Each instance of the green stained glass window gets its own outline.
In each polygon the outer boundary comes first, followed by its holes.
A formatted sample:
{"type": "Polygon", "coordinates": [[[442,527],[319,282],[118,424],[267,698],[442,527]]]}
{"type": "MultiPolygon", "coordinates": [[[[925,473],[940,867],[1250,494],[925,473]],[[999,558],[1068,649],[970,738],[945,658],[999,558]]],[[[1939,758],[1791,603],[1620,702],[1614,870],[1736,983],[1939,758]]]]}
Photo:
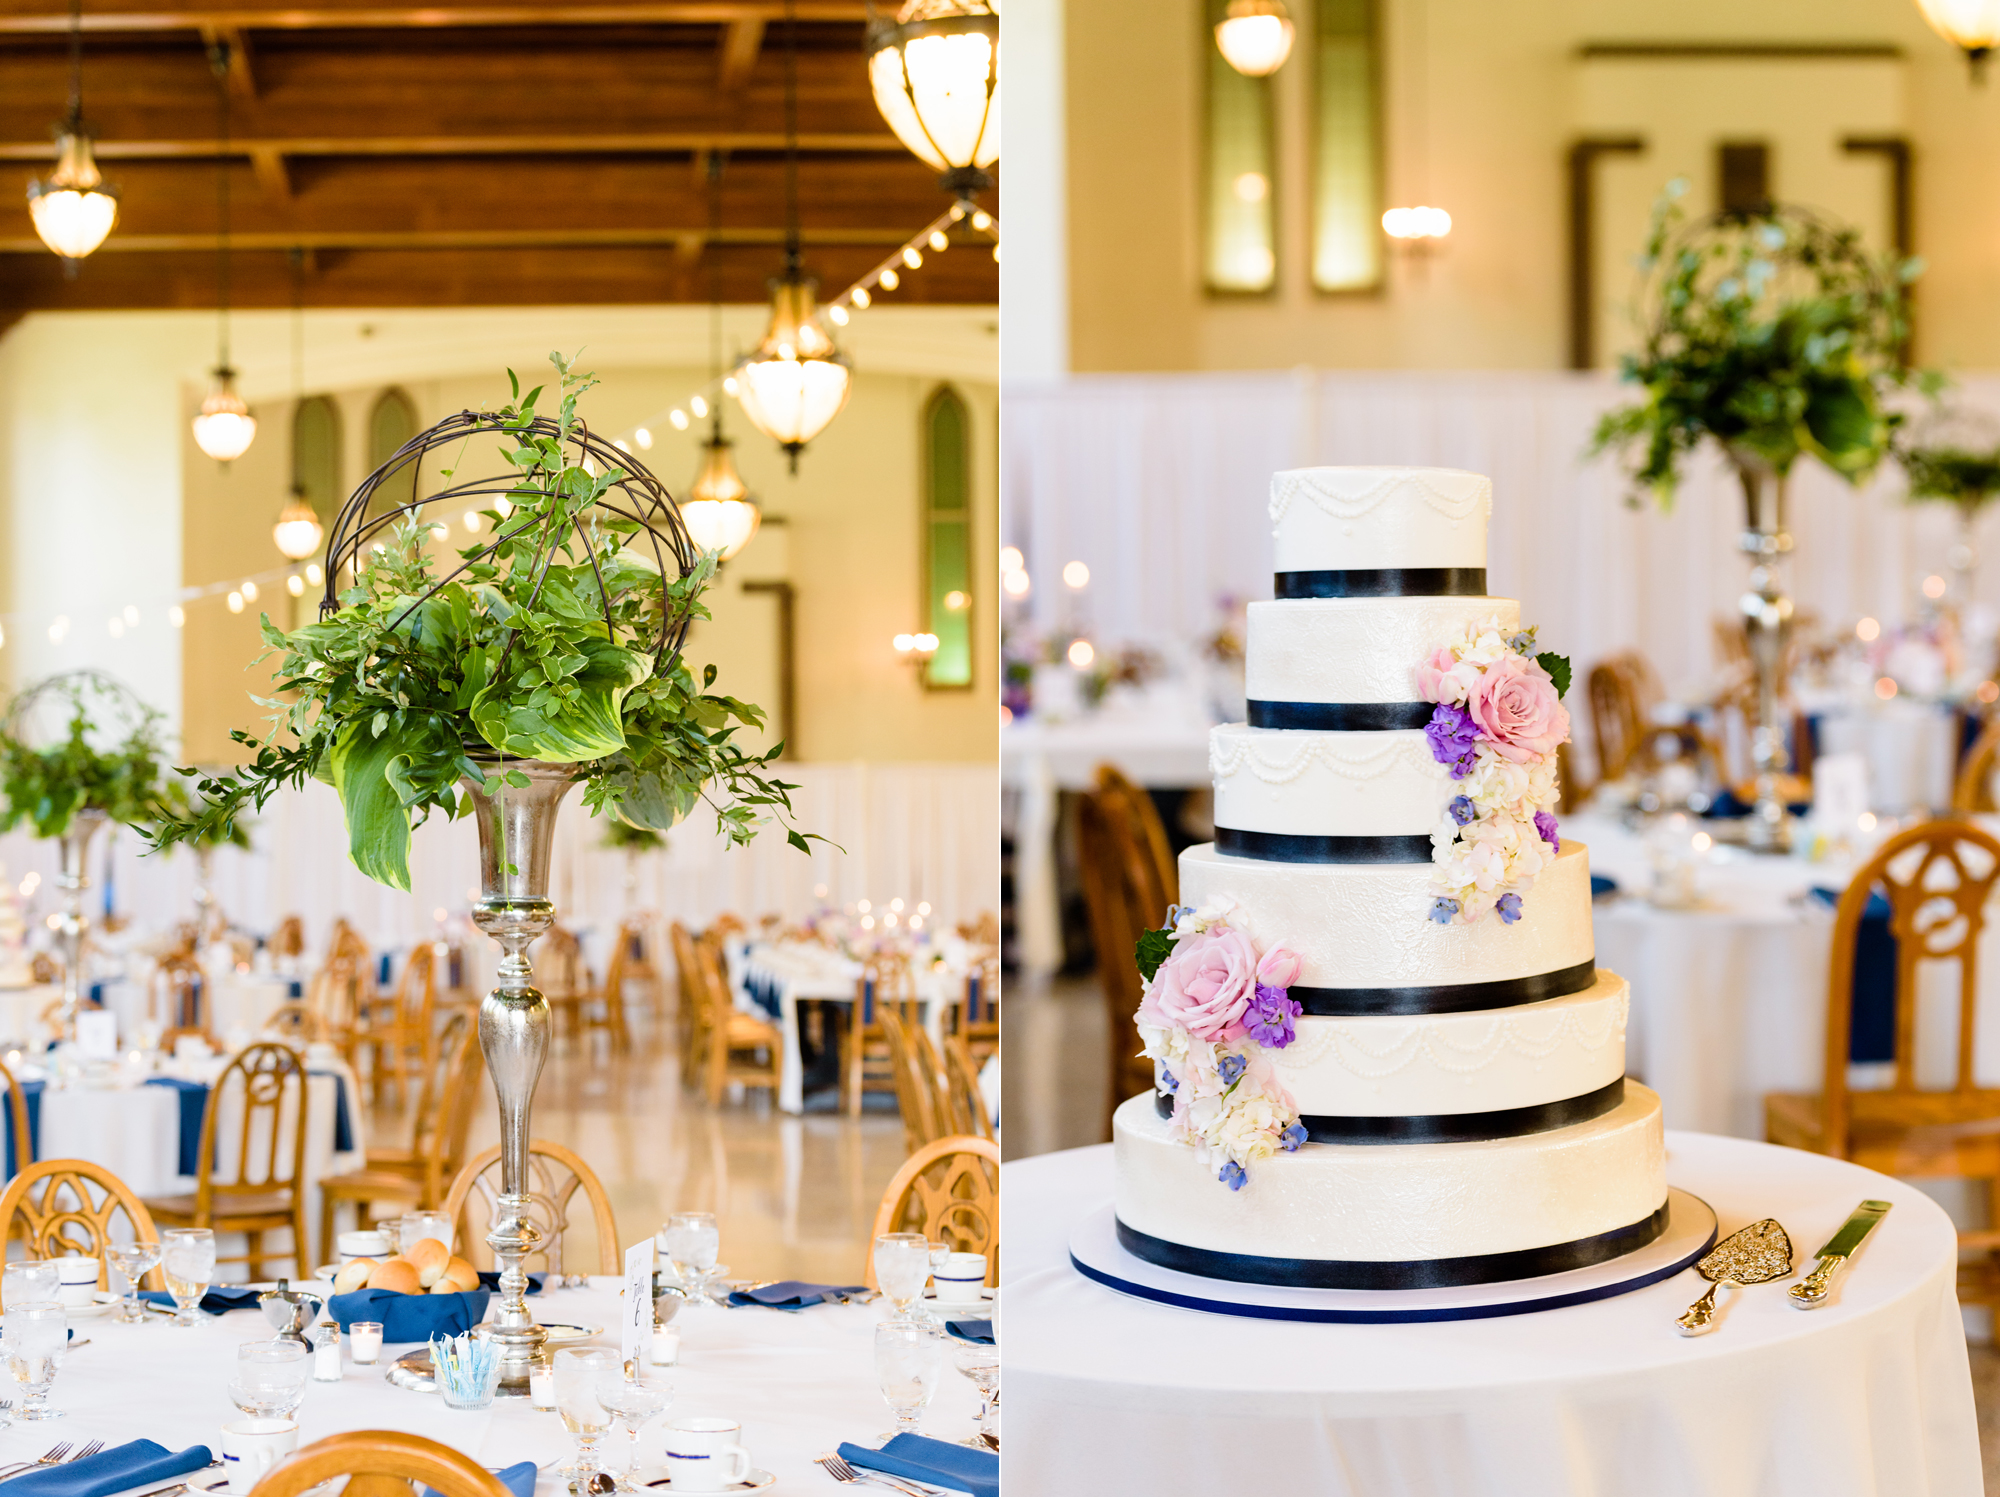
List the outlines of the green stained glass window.
{"type": "Polygon", "coordinates": [[[972,584],[969,413],[963,399],[948,386],[941,386],[925,405],[922,428],[923,476],[925,630],[938,638],[938,646],[925,671],[925,685],[931,689],[963,689],[973,686],[972,584]]]}
{"type": "Polygon", "coordinates": [[[1227,0],[1206,0],[1202,43],[1206,70],[1206,151],[1202,189],[1204,212],[1203,275],[1208,291],[1226,293],[1265,293],[1276,286],[1276,151],[1270,78],[1251,78],[1235,71],[1215,44],[1214,27],[1224,18],[1227,0]]]}
{"type": "Polygon", "coordinates": [[[337,405],[328,396],[312,396],[300,400],[294,410],[292,428],[293,482],[317,514],[323,526],[330,527],[342,499],[340,475],[340,423],[337,405]]]}
{"type": "Polygon", "coordinates": [[[1379,110],[1378,32],[1375,0],[1317,0],[1314,57],[1312,119],[1313,143],[1312,278],[1315,289],[1331,292],[1369,291],[1380,287],[1383,269],[1379,110]]]}

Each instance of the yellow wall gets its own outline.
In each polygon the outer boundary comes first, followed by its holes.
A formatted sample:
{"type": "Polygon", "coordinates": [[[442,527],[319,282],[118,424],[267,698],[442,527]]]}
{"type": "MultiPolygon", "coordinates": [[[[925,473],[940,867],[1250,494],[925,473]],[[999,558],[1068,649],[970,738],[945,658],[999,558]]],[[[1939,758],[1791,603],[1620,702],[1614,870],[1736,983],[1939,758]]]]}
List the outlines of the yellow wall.
{"type": "MultiPolygon", "coordinates": [[[[1378,295],[1334,297],[1309,290],[1306,232],[1306,38],[1277,77],[1280,289],[1269,298],[1213,300],[1200,291],[1197,207],[1203,48],[1199,0],[1067,0],[1066,70],[1071,365],[1083,370],[1320,367],[1559,367],[1566,361],[1566,148],[1581,132],[1635,124],[1654,141],[1647,157],[1607,167],[1604,282],[1635,240],[1644,205],[1671,175],[1694,174],[1696,204],[1710,206],[1709,165],[1717,140],[1774,134],[1774,187],[1859,221],[1879,244],[1885,211],[1880,165],[1840,158],[1838,133],[1894,129],[1912,139],[1916,162],[1915,243],[1930,266],[1921,284],[1922,359],[1951,368],[2000,364],[2000,200],[1984,186],[2000,178],[2000,86],[1971,87],[1960,55],[1926,26],[1911,0],[1519,0],[1383,0],[1387,205],[1429,201],[1455,217],[1447,249],[1425,262],[1393,257],[1390,284],[1378,295]],[[1582,42],[1885,43],[1901,49],[1900,61],[1869,65],[1788,62],[1647,64],[1626,83],[1577,55],[1582,42]]],[[[1600,305],[1624,299],[1629,284],[1599,284],[1600,305]]],[[[1617,347],[1616,325],[1602,319],[1599,348],[1617,347]]]]}

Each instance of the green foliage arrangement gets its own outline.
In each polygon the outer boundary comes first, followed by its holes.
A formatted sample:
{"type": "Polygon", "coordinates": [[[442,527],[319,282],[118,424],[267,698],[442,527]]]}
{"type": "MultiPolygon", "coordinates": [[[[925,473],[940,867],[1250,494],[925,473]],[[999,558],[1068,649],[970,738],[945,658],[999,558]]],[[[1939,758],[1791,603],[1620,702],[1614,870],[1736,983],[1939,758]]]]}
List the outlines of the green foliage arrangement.
{"type": "Polygon", "coordinates": [[[648,852],[664,849],[668,842],[663,834],[651,828],[633,825],[613,816],[607,823],[603,845],[608,849],[632,852],[648,852]]]}
{"type": "Polygon", "coordinates": [[[1852,228],[1833,226],[1798,208],[1779,207],[1753,215],[1723,215],[1687,227],[1680,204],[1686,183],[1677,182],[1656,202],[1642,265],[1640,320],[1648,329],[1644,346],[1621,361],[1622,378],[1644,388],[1642,401],[1607,413],[1596,427],[1591,450],[1623,452],[1635,484],[1669,508],[1685,459],[1705,438],[1718,442],[1740,466],[1762,467],[1782,477],[1807,452],[1852,483],[1869,474],[1887,453],[1899,416],[1883,406],[1883,392],[1911,379],[1902,361],[1908,333],[1902,288],[1922,270],[1919,261],[1871,260],[1852,228]]]}
{"type": "Polygon", "coordinates": [[[168,775],[159,730],[161,715],[112,682],[91,673],[81,672],[51,678],[19,694],[0,723],[0,832],[26,822],[38,838],[63,836],[77,811],[98,809],[120,824],[141,825],[172,816],[185,805],[179,784],[168,775]],[[58,697],[68,700],[68,717],[61,738],[41,748],[29,741],[31,710],[38,702],[58,697]],[[104,750],[93,745],[105,737],[97,717],[110,721],[112,706],[129,724],[123,738],[104,750]]]}
{"type": "Polygon", "coordinates": [[[1976,516],[1995,499],[2000,497],[2000,447],[1978,450],[1952,445],[1898,445],[1895,455],[1908,480],[1910,498],[1917,501],[1932,500],[1954,504],[1968,519],[1976,516]]]}
{"type": "Polygon", "coordinates": [[[717,671],[709,665],[698,684],[677,651],[658,649],[690,620],[710,617],[700,598],[716,572],[716,555],[701,555],[678,576],[655,565],[646,527],[605,500],[627,471],[589,462],[575,405],[596,380],[556,353],[558,415],[537,418],[541,386],[523,396],[511,370],[509,404],[459,418],[469,436],[491,433],[515,475],[503,498],[483,513],[499,539],[459,552],[465,566],[441,582],[423,543],[430,532],[417,507],[386,531],[329,617],[284,634],[264,618],[263,637],[279,661],[268,734],[259,739],[239,729],[232,738],[256,751],[249,765],[199,780],[199,809],[158,826],[155,847],[213,833],[284,786],[316,777],[341,795],[354,865],[380,883],[408,891],[411,826],[435,809],[456,818],[473,810],[460,779],[484,785],[490,772],[527,784],[508,757],[575,765],[590,809],[637,827],[664,831],[704,802],[714,808],[719,832],[741,845],[775,819],[793,847],[808,850],[808,837],[790,824],[792,786],[765,773],[783,745],[753,756],[731,741],[738,725],[762,726],[761,708],[710,691],[717,671]]]}

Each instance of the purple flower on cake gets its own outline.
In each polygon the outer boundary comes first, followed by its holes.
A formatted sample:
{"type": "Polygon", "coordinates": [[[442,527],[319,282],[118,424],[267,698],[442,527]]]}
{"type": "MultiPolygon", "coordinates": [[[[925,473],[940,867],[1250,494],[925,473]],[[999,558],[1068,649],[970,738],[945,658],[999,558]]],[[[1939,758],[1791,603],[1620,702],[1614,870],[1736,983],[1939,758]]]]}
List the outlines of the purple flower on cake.
{"type": "Polygon", "coordinates": [[[1291,1044],[1295,1037],[1294,1021],[1302,1014],[1302,1006],[1289,998],[1286,988],[1260,982],[1256,987],[1252,1001],[1246,1008],[1243,1019],[1248,1036],[1266,1049],[1281,1049],[1291,1044]]]}
{"type": "Polygon", "coordinates": [[[1217,1065],[1218,1074],[1224,1086],[1233,1086],[1243,1075],[1248,1068],[1248,1061],[1241,1055],[1231,1053],[1223,1055],[1217,1065]]]}
{"type": "Polygon", "coordinates": [[[1427,916],[1433,923],[1450,924],[1460,911],[1460,902],[1454,898],[1441,896],[1434,899],[1427,916]]]}
{"type": "Polygon", "coordinates": [[[1166,1092],[1171,1093],[1177,1092],[1180,1084],[1171,1071],[1161,1066],[1159,1074],[1160,1085],[1166,1092]]]}
{"type": "Polygon", "coordinates": [[[1447,808],[1449,814],[1457,825],[1464,826],[1477,817],[1477,807],[1469,796],[1461,794],[1452,800],[1447,808]]]}
{"type": "Polygon", "coordinates": [[[1551,754],[1569,737],[1569,717],[1546,670],[1538,662],[1507,654],[1487,667],[1467,697],[1466,711],[1498,754],[1519,764],[1551,754]]]}
{"type": "Polygon", "coordinates": [[[1560,839],[1557,819],[1552,813],[1545,811],[1536,811],[1533,817],[1533,823],[1537,831],[1552,849],[1560,849],[1560,839]]]}
{"type": "Polygon", "coordinates": [[[1439,763],[1447,766],[1455,779],[1464,779],[1474,769],[1480,737],[1480,726],[1466,710],[1442,701],[1436,707],[1430,721],[1424,730],[1432,756],[1439,763]]]}
{"type": "Polygon", "coordinates": [[[1509,892],[1500,896],[1495,903],[1495,909],[1505,924],[1511,925],[1521,919],[1522,909],[1521,896],[1517,893],[1509,892]]]}
{"type": "Polygon", "coordinates": [[[1218,1179],[1233,1191],[1240,1190],[1247,1181],[1247,1173],[1241,1164],[1233,1160],[1225,1162],[1218,1174],[1218,1179]]]}
{"type": "Polygon", "coordinates": [[[1307,1131],[1302,1122],[1294,1121],[1280,1136],[1280,1146],[1287,1152],[1294,1152],[1308,1139],[1307,1131]]]}

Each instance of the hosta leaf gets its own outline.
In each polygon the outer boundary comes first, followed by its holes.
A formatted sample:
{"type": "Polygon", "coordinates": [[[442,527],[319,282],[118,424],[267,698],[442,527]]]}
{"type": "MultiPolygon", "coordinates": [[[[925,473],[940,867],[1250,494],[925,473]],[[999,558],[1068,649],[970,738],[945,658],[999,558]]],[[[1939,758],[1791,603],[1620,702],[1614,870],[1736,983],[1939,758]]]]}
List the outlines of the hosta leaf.
{"type": "Polygon", "coordinates": [[[350,840],[350,857],[357,869],[377,881],[404,892],[411,890],[408,855],[411,836],[409,813],[390,775],[390,764],[403,753],[396,736],[373,737],[366,721],[355,721],[344,728],[336,738],[329,758],[332,782],[341,799],[350,840]]]}

